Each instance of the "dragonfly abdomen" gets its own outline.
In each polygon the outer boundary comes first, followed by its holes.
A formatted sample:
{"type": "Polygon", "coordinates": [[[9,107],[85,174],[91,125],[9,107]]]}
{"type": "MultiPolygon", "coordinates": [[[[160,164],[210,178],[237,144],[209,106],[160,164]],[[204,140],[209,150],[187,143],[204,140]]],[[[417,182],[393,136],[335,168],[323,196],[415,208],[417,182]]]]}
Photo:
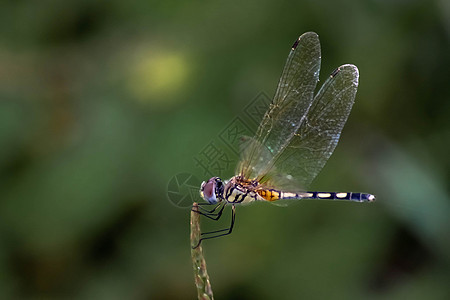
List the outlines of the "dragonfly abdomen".
{"type": "Polygon", "coordinates": [[[371,202],[375,200],[375,196],[371,194],[364,193],[342,192],[305,192],[295,193],[285,192],[281,192],[280,191],[281,195],[279,199],[310,199],[314,200],[318,199],[323,200],[339,200],[361,202],[371,202]]]}
{"type": "MultiPolygon", "coordinates": [[[[258,195],[267,201],[275,201],[281,199],[283,199],[283,192],[272,189],[261,189],[256,191],[258,195]]],[[[296,195],[298,194],[293,194],[296,195]]]]}

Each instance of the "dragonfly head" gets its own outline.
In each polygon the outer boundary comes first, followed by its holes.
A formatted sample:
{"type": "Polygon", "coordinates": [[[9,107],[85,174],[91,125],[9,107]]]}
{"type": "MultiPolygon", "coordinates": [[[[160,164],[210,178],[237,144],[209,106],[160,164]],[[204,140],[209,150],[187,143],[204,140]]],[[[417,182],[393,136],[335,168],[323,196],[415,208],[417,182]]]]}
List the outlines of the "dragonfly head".
{"type": "Polygon", "coordinates": [[[218,203],[223,200],[224,185],[222,181],[219,177],[211,177],[207,182],[203,181],[201,186],[200,193],[201,197],[206,201],[212,204],[214,204],[218,203]]]}

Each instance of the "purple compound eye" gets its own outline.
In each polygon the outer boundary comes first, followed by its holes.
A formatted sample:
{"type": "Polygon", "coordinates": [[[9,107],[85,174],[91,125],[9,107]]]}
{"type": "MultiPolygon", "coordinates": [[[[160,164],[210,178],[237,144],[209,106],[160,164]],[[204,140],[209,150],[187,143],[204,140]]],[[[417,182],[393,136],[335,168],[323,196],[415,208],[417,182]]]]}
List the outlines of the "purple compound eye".
{"type": "Polygon", "coordinates": [[[207,201],[212,204],[214,204],[218,202],[216,196],[216,177],[214,177],[210,179],[205,183],[205,181],[202,185],[201,190],[203,199],[207,201]]]}
{"type": "Polygon", "coordinates": [[[213,181],[208,181],[205,185],[203,190],[205,197],[209,198],[213,197],[215,188],[215,182],[213,181]]]}

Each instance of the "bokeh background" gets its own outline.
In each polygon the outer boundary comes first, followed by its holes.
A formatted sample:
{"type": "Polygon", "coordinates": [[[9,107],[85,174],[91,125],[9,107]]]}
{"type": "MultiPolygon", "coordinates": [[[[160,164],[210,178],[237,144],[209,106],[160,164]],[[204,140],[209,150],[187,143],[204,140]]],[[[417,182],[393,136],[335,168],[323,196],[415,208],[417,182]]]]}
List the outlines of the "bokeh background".
{"type": "MultiPolygon", "coordinates": [[[[336,151],[314,183],[312,189],[376,193],[378,202],[369,204],[306,201],[286,208],[261,204],[238,208],[235,233],[228,237],[204,242],[204,247],[213,289],[217,299],[448,299],[450,295],[450,192],[450,5],[448,1],[272,1],[45,1],[1,1],[0,17],[0,299],[40,298],[51,299],[196,299],[189,245],[189,207],[168,197],[168,188],[179,195],[198,196],[185,182],[178,181],[179,188],[167,185],[180,173],[192,174],[189,183],[199,184],[209,176],[196,160],[211,143],[222,149],[221,133],[259,95],[273,95],[292,42],[303,32],[314,31],[320,35],[322,47],[321,83],[340,64],[353,63],[360,68],[360,85],[355,104],[336,151]]],[[[228,213],[220,224],[203,223],[205,230],[228,225],[228,213]]],[[[221,171],[224,178],[232,177],[234,166],[230,163],[221,171]]],[[[231,150],[220,152],[235,161],[231,150]]]]}

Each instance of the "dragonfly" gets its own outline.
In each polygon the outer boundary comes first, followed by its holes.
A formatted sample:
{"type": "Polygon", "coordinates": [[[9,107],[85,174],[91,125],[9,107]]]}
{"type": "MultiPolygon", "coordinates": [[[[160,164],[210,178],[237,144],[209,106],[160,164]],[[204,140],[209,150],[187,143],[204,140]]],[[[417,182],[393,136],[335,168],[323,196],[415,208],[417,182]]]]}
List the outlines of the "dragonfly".
{"type": "Polygon", "coordinates": [[[321,62],[321,49],[318,35],[312,31],[301,35],[293,44],[281,75],[275,95],[254,136],[241,138],[240,160],[236,168],[235,176],[228,180],[223,180],[217,176],[201,183],[200,196],[206,201],[198,204],[194,211],[212,220],[219,220],[226,206],[231,204],[231,224],[228,228],[202,233],[196,248],[204,240],[232,234],[236,217],[236,205],[247,204],[257,201],[264,201],[273,203],[307,199],[318,200],[338,200],[360,202],[374,202],[376,197],[372,194],[355,192],[329,192],[307,191],[306,188],[318,174],[335,149],[354,102],[358,86],[359,72],[355,65],[345,64],[334,70],[324,83],[318,92],[314,94],[318,82],[321,62]]]}

